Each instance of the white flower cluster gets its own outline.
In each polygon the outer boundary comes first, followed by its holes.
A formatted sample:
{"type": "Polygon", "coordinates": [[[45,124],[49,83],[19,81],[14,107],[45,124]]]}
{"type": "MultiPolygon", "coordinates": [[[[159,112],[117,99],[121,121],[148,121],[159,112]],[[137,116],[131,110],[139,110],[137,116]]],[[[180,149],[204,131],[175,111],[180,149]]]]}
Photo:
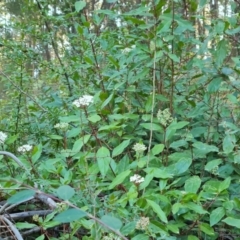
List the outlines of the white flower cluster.
{"type": "Polygon", "coordinates": [[[89,104],[93,102],[93,96],[87,95],[83,95],[83,96],[78,99],[75,100],[75,102],[74,100],[72,104],[77,107],[79,108],[80,107],[85,106],[89,106],[89,104]]]}
{"type": "Polygon", "coordinates": [[[24,153],[27,152],[31,151],[33,146],[31,145],[24,145],[19,147],[18,147],[17,151],[20,152],[24,153]]]}
{"type": "Polygon", "coordinates": [[[160,122],[160,124],[162,124],[165,128],[168,125],[174,120],[168,108],[166,108],[166,109],[162,111],[160,110],[158,111],[157,116],[157,117],[160,122]]]}
{"type": "Polygon", "coordinates": [[[105,236],[101,239],[104,240],[119,240],[121,239],[112,233],[109,233],[108,236],[105,236]]]}
{"type": "Polygon", "coordinates": [[[146,229],[148,226],[150,222],[148,217],[141,217],[138,221],[136,225],[136,229],[141,230],[146,230],[146,229]]]}
{"type": "Polygon", "coordinates": [[[4,144],[5,141],[7,137],[7,134],[4,133],[0,131],[0,144],[4,144]]]}
{"type": "Polygon", "coordinates": [[[141,153],[144,152],[147,148],[144,144],[138,143],[137,143],[133,146],[133,150],[137,153],[141,153]]]}
{"type": "Polygon", "coordinates": [[[56,123],[58,124],[54,125],[54,128],[66,131],[68,128],[69,124],[64,122],[60,122],[62,123],[56,123]]]}
{"type": "Polygon", "coordinates": [[[131,177],[130,178],[130,182],[135,182],[133,183],[139,184],[143,182],[144,182],[144,177],[139,176],[141,175],[136,174],[131,177]]]}
{"type": "Polygon", "coordinates": [[[132,45],[131,48],[128,48],[128,47],[122,50],[122,53],[125,54],[129,53],[131,51],[136,48],[136,45],[132,45]]]}

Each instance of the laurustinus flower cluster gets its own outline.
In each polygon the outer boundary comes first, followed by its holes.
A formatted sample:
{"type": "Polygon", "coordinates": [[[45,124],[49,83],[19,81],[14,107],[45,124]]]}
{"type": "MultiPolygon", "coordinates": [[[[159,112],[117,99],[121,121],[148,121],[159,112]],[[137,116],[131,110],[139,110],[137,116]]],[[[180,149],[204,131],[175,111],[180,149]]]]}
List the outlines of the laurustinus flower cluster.
{"type": "Polygon", "coordinates": [[[148,217],[141,217],[138,221],[136,225],[136,229],[141,230],[146,230],[146,229],[148,226],[150,222],[148,217]]]}
{"type": "Polygon", "coordinates": [[[87,95],[84,95],[78,99],[75,100],[75,102],[74,100],[72,104],[77,107],[80,108],[78,107],[82,107],[89,106],[93,101],[93,96],[87,95]]]}
{"type": "Polygon", "coordinates": [[[162,124],[165,128],[168,125],[174,120],[168,108],[166,108],[166,109],[162,111],[163,110],[159,110],[157,114],[157,117],[160,122],[160,124],[162,124]]]}
{"type": "Polygon", "coordinates": [[[64,122],[60,122],[62,123],[56,123],[58,124],[54,125],[54,128],[59,129],[65,131],[68,129],[69,124],[64,122]]]}
{"type": "Polygon", "coordinates": [[[144,177],[139,176],[141,175],[136,174],[131,177],[130,178],[130,182],[134,182],[135,184],[139,184],[143,182],[144,182],[144,177]]]}
{"type": "Polygon", "coordinates": [[[0,144],[4,144],[4,143],[7,138],[7,134],[4,133],[0,131],[0,144]]]}
{"type": "Polygon", "coordinates": [[[144,152],[147,148],[144,144],[138,143],[137,143],[133,146],[133,150],[137,153],[141,153],[144,152]]]}
{"type": "Polygon", "coordinates": [[[33,146],[31,145],[25,144],[27,145],[23,145],[19,147],[18,147],[17,151],[23,153],[28,152],[32,150],[33,146]]]}

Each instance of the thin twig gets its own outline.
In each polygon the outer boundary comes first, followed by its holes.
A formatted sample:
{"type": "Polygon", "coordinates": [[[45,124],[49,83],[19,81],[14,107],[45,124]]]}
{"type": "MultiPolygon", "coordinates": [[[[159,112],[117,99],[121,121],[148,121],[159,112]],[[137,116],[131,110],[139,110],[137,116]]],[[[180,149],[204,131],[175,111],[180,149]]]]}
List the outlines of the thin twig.
{"type": "Polygon", "coordinates": [[[13,154],[9,152],[5,151],[0,151],[0,155],[5,155],[10,157],[21,167],[25,169],[28,174],[30,174],[29,171],[26,166],[22,163],[20,159],[19,159],[13,154]]]}
{"type": "Polygon", "coordinates": [[[22,236],[18,230],[11,221],[4,216],[0,216],[0,220],[1,219],[7,224],[8,224],[9,227],[12,231],[17,239],[18,240],[24,240],[22,236]]]}

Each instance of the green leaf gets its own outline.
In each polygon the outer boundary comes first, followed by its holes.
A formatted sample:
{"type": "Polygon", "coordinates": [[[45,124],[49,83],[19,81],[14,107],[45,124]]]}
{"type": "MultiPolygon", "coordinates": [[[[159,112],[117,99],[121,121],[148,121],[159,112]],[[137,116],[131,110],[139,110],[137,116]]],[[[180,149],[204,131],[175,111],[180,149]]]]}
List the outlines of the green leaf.
{"type": "Polygon", "coordinates": [[[164,144],[156,144],[151,150],[151,152],[154,156],[157,155],[162,152],[164,148],[164,144]]]}
{"type": "Polygon", "coordinates": [[[171,129],[176,129],[176,130],[184,128],[185,126],[189,124],[189,122],[185,121],[176,122],[174,121],[167,127],[171,129]]]}
{"type": "Polygon", "coordinates": [[[96,158],[97,156],[97,161],[99,169],[103,178],[107,175],[106,174],[110,167],[110,165],[109,165],[112,159],[110,156],[110,152],[106,147],[102,147],[97,151],[96,158]]]}
{"type": "Polygon", "coordinates": [[[92,114],[94,115],[90,115],[88,118],[89,121],[95,123],[101,120],[101,117],[97,114],[92,114]]]}
{"type": "Polygon", "coordinates": [[[135,230],[136,224],[135,220],[134,222],[130,222],[126,224],[126,225],[121,228],[121,233],[124,235],[128,235],[134,232],[135,230]]]}
{"type": "Polygon", "coordinates": [[[207,163],[205,167],[205,170],[209,172],[210,172],[215,168],[219,166],[222,162],[222,159],[216,159],[214,160],[213,160],[207,163]]]}
{"type": "Polygon", "coordinates": [[[175,165],[174,163],[174,174],[177,174],[178,175],[183,173],[187,171],[191,165],[192,163],[192,159],[190,158],[184,158],[180,159],[175,165]]]}
{"type": "Polygon", "coordinates": [[[191,193],[197,193],[198,190],[201,185],[201,178],[200,180],[199,176],[194,176],[190,177],[190,178],[186,180],[184,187],[185,191],[191,193]]]}
{"type": "Polygon", "coordinates": [[[223,79],[222,77],[218,77],[214,79],[209,83],[207,88],[210,93],[213,93],[218,91],[221,85],[223,79]]]}
{"type": "Polygon", "coordinates": [[[195,236],[192,235],[188,235],[188,236],[187,240],[199,240],[199,238],[195,236]]]}
{"type": "Polygon", "coordinates": [[[59,140],[63,139],[63,137],[59,135],[49,135],[48,137],[52,139],[59,140]]]}
{"type": "Polygon", "coordinates": [[[40,144],[36,146],[35,146],[32,153],[32,159],[33,163],[37,163],[36,162],[40,157],[42,153],[42,145],[40,144]]]}
{"type": "Polygon", "coordinates": [[[71,187],[67,185],[62,185],[64,186],[60,186],[56,191],[57,196],[62,199],[64,200],[68,200],[72,198],[74,196],[75,192],[75,190],[71,187]]]}
{"type": "Polygon", "coordinates": [[[102,103],[101,108],[102,109],[109,104],[109,103],[112,99],[114,95],[114,93],[113,93],[111,94],[110,94],[108,98],[102,103]]]}
{"type": "Polygon", "coordinates": [[[231,177],[227,177],[224,181],[220,183],[218,190],[219,192],[223,192],[222,191],[229,188],[231,181],[231,177]]]}
{"type": "Polygon", "coordinates": [[[12,204],[18,204],[22,202],[24,202],[30,200],[34,197],[35,193],[35,191],[33,190],[25,190],[18,192],[12,196],[7,200],[7,203],[12,204]]]}
{"type": "Polygon", "coordinates": [[[34,240],[44,240],[45,238],[45,234],[43,234],[41,235],[34,240]]]}
{"type": "Polygon", "coordinates": [[[209,224],[205,223],[200,223],[199,227],[201,228],[199,229],[208,235],[212,236],[215,235],[214,229],[212,227],[211,228],[209,224]]]}
{"type": "Polygon", "coordinates": [[[199,3],[199,7],[200,9],[205,6],[205,5],[207,2],[207,0],[200,0],[199,3]]]}
{"type": "Polygon", "coordinates": [[[179,63],[180,61],[179,56],[178,58],[175,54],[169,53],[168,52],[168,56],[175,62],[179,63]]]}
{"type": "Polygon", "coordinates": [[[161,208],[158,204],[151,200],[147,199],[147,202],[148,204],[158,216],[162,222],[163,221],[164,223],[168,223],[168,222],[167,218],[165,214],[161,208]]]}
{"type": "Polygon", "coordinates": [[[75,142],[73,146],[71,156],[73,156],[78,153],[79,153],[79,152],[83,146],[87,143],[91,136],[91,134],[87,134],[89,135],[85,135],[77,140],[75,142]]]}
{"type": "Polygon", "coordinates": [[[112,156],[113,157],[117,156],[123,152],[126,147],[130,144],[130,139],[123,141],[122,143],[113,149],[112,156]]]}
{"type": "Polygon", "coordinates": [[[15,226],[19,229],[21,230],[24,229],[30,229],[38,226],[35,224],[30,223],[26,222],[17,222],[16,224],[15,222],[15,226]]]}
{"type": "Polygon", "coordinates": [[[166,179],[173,178],[173,174],[168,172],[169,171],[165,168],[163,169],[155,168],[149,168],[151,171],[151,169],[153,170],[152,173],[153,174],[155,178],[166,179]]]}
{"type": "Polygon", "coordinates": [[[224,222],[229,225],[237,228],[240,229],[240,219],[232,218],[233,217],[228,217],[223,220],[221,221],[224,222]]]}
{"type": "Polygon", "coordinates": [[[57,215],[53,220],[61,223],[68,223],[79,220],[81,218],[86,216],[87,215],[84,211],[77,209],[72,208],[67,210],[66,210],[57,215]]]}
{"type": "Polygon", "coordinates": [[[132,240],[149,240],[149,236],[145,234],[139,234],[134,237],[130,239],[132,240]]]}
{"type": "Polygon", "coordinates": [[[86,5],[86,2],[84,1],[79,1],[75,2],[75,10],[78,12],[83,9],[86,5]]]}
{"type": "Polygon", "coordinates": [[[121,226],[122,228],[122,223],[120,219],[119,221],[119,219],[112,216],[107,215],[103,215],[105,216],[101,217],[101,221],[107,225],[108,226],[116,230],[120,230],[121,226]]]}
{"type": "Polygon", "coordinates": [[[112,189],[116,186],[122,183],[125,179],[131,172],[130,170],[127,170],[117,175],[113,180],[111,184],[110,184],[108,189],[112,189]]]}
{"type": "Polygon", "coordinates": [[[209,213],[205,210],[204,210],[202,206],[194,203],[193,202],[189,202],[182,205],[199,214],[206,214],[209,213]]]}
{"type": "Polygon", "coordinates": [[[226,39],[224,39],[220,40],[217,44],[217,45],[216,49],[214,53],[216,61],[216,63],[219,67],[220,66],[222,65],[224,60],[226,57],[229,50],[228,49],[228,43],[226,39]]]}
{"type": "Polygon", "coordinates": [[[236,140],[235,135],[231,134],[227,134],[224,138],[223,143],[223,149],[224,153],[228,154],[232,152],[235,146],[236,140]]]}
{"type": "Polygon", "coordinates": [[[148,130],[150,130],[162,132],[162,127],[159,125],[154,123],[150,124],[152,123],[143,123],[139,125],[143,126],[142,127],[148,130]]]}
{"type": "Polygon", "coordinates": [[[210,217],[210,226],[212,226],[216,224],[224,217],[225,213],[225,211],[223,207],[219,207],[215,209],[211,212],[210,217]]]}
{"type": "Polygon", "coordinates": [[[201,151],[201,152],[206,154],[210,152],[218,152],[219,150],[216,146],[210,145],[200,142],[195,142],[193,145],[194,147],[201,151]]]}

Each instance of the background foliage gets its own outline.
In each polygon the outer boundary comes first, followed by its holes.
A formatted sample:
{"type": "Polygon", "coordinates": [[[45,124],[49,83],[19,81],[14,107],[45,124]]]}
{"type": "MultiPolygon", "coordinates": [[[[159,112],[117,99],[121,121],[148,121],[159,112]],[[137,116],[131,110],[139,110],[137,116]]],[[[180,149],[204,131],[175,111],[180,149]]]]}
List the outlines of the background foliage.
{"type": "MultiPolygon", "coordinates": [[[[239,132],[239,32],[239,13],[240,3],[236,1],[194,1],[190,0],[178,1],[157,0],[153,1],[84,1],[17,0],[1,2],[0,40],[1,48],[0,68],[1,100],[0,130],[8,135],[0,150],[16,154],[28,170],[24,172],[16,163],[1,155],[0,169],[1,199],[9,204],[15,204],[32,197],[38,191],[54,195],[61,206],[45,217],[38,216],[13,222],[20,231],[38,226],[41,231],[36,234],[35,239],[119,239],[123,236],[127,239],[240,239],[239,196],[240,189],[239,178],[240,171],[239,132]],[[93,104],[78,108],[71,103],[84,95],[93,95],[93,104]],[[17,151],[18,147],[25,144],[33,145],[32,151],[22,153],[17,151]],[[140,183],[129,181],[135,173],[145,179],[140,183]],[[135,150],[136,143],[144,144],[146,148],[142,153],[135,150]],[[67,129],[56,128],[56,123],[69,123],[67,129]],[[139,223],[145,217],[146,226],[139,223]]],[[[45,208],[32,202],[30,209],[45,208]]],[[[30,210],[26,206],[17,210],[25,211],[30,210]]]]}

